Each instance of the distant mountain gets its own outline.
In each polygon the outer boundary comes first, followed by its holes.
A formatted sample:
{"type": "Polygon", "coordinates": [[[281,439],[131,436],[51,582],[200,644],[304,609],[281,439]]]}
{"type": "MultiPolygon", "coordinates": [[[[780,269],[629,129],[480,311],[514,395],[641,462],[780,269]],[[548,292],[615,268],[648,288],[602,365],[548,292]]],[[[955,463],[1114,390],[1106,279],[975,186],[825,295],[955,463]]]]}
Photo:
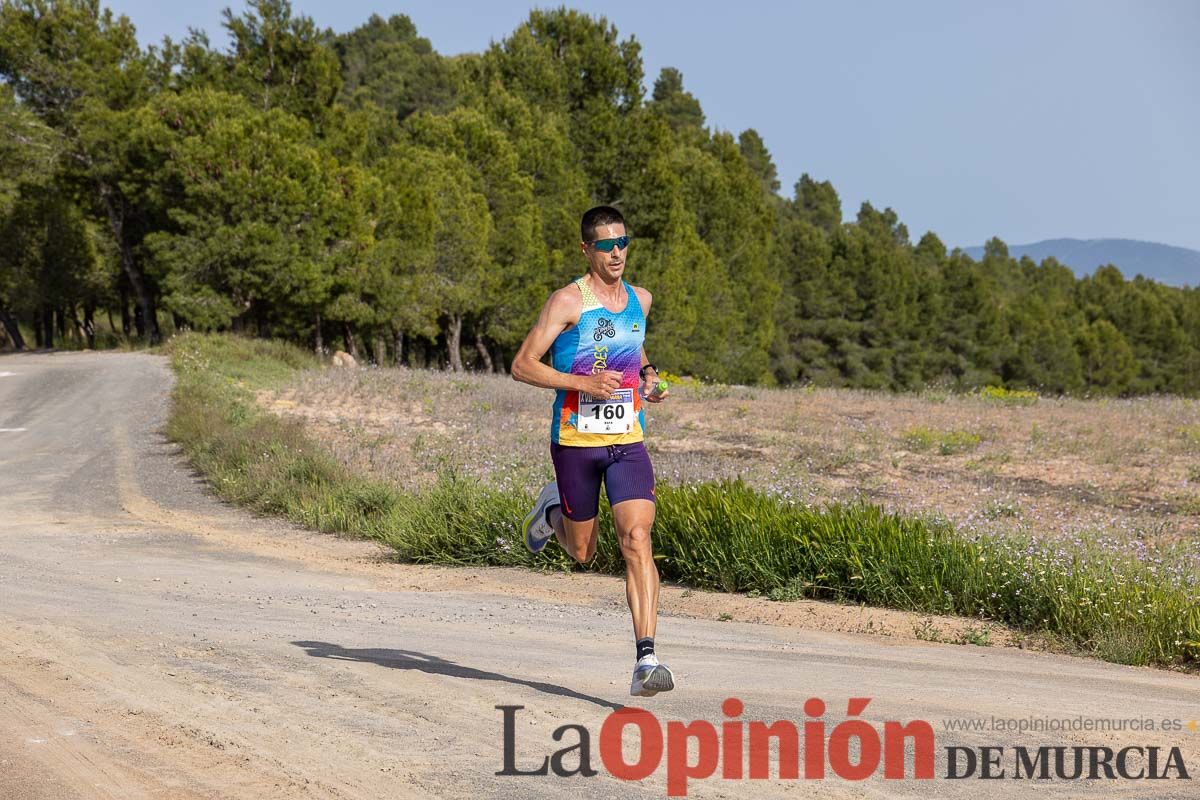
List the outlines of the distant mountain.
{"type": "MultiPolygon", "coordinates": [[[[1053,239],[1025,245],[1008,245],[1009,254],[1016,259],[1026,255],[1038,262],[1051,256],[1071,268],[1080,276],[1089,275],[1099,266],[1110,264],[1117,266],[1126,278],[1130,279],[1139,274],[1165,284],[1177,286],[1200,286],[1200,251],[1150,242],[1124,239],[1053,239]]],[[[970,247],[963,250],[978,261],[983,255],[984,247],[970,247]]]]}

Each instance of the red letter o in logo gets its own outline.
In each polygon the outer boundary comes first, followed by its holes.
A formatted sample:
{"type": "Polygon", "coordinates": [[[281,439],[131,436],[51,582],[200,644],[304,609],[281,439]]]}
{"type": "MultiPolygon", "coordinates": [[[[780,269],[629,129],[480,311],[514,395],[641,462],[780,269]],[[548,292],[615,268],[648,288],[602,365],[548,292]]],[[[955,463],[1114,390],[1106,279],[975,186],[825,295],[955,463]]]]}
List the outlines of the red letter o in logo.
{"type": "Polygon", "coordinates": [[[615,777],[626,780],[641,780],[651,775],[660,764],[663,751],[662,728],[654,715],[642,709],[626,707],[615,711],[607,717],[601,728],[599,748],[601,759],[608,771],[615,777]],[[622,747],[622,737],[625,726],[635,724],[640,732],[640,752],[638,760],[632,765],[625,762],[622,747]]]}

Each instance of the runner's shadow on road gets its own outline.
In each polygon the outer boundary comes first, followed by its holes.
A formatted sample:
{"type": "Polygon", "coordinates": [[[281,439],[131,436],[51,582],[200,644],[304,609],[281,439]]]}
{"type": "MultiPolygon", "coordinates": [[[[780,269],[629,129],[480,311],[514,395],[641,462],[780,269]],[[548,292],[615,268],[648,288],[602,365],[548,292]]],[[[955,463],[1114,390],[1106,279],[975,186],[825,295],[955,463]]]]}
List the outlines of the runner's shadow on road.
{"type": "Polygon", "coordinates": [[[544,693],[580,700],[615,710],[622,709],[623,705],[585,694],[557,685],[527,680],[465,666],[438,657],[415,651],[373,648],[363,649],[348,649],[332,643],[309,641],[294,641],[294,645],[304,648],[310,656],[340,660],[366,662],[397,669],[416,670],[427,673],[467,679],[505,682],[531,688],[544,693]]]}

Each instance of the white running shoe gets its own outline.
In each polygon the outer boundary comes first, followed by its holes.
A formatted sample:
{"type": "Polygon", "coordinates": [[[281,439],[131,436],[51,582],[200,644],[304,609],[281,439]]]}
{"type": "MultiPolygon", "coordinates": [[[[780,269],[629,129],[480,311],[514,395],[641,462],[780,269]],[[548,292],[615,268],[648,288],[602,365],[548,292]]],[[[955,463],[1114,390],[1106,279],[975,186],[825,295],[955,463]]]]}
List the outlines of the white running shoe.
{"type": "Polygon", "coordinates": [[[658,662],[656,655],[652,653],[639,660],[635,666],[631,683],[630,694],[634,696],[651,697],[660,692],[673,690],[675,684],[671,670],[658,662]]]}
{"type": "Polygon", "coordinates": [[[541,491],[533,508],[524,520],[523,524],[526,546],[533,553],[539,553],[554,535],[554,530],[547,520],[548,512],[553,506],[560,505],[560,499],[555,481],[550,481],[541,491]]]}

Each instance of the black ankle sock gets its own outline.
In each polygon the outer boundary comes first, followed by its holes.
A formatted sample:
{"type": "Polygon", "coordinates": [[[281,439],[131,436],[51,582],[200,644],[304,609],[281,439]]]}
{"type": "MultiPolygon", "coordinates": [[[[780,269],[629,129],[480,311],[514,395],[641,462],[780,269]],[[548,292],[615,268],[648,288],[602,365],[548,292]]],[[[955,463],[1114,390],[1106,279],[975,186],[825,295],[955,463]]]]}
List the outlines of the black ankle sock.
{"type": "Polygon", "coordinates": [[[636,640],[636,647],[637,661],[648,655],[654,654],[654,640],[651,636],[636,640]]]}

